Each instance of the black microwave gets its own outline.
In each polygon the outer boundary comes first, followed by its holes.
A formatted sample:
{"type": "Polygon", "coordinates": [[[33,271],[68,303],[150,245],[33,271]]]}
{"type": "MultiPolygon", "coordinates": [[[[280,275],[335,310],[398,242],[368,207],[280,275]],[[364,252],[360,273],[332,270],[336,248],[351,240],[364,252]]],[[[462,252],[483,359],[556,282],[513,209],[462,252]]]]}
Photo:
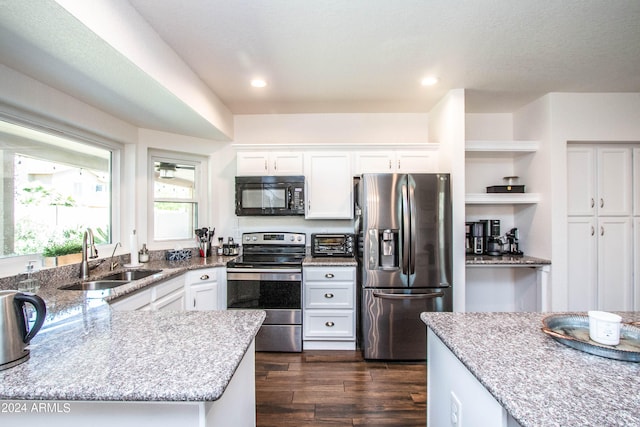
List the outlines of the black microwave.
{"type": "Polygon", "coordinates": [[[305,207],[304,176],[241,176],[235,178],[235,213],[239,216],[285,216],[304,215],[305,207]]]}

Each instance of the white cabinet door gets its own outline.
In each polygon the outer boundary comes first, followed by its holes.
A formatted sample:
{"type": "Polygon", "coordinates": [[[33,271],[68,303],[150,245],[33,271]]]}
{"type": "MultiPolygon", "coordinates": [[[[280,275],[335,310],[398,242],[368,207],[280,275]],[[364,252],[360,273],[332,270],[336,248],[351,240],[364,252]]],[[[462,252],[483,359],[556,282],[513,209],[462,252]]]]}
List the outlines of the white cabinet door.
{"type": "Polygon", "coordinates": [[[568,223],[568,311],[584,311],[596,309],[597,305],[597,238],[596,231],[597,225],[594,217],[570,217],[568,223]]]}
{"type": "Polygon", "coordinates": [[[633,183],[634,197],[633,195],[634,203],[634,216],[640,216],[640,148],[634,148],[633,153],[633,183]]]}
{"type": "Polygon", "coordinates": [[[396,165],[398,173],[433,173],[438,171],[438,164],[437,153],[434,151],[415,151],[396,151],[396,165]]]}
{"type": "Polygon", "coordinates": [[[152,303],[152,309],[160,311],[185,311],[185,294],[184,289],[180,289],[170,294],[163,296],[152,303]]]}
{"type": "Polygon", "coordinates": [[[305,174],[306,198],[305,219],[351,219],[353,215],[353,179],[351,171],[350,153],[314,152],[305,153],[305,174]]]}
{"type": "Polygon", "coordinates": [[[598,309],[608,311],[627,311],[633,309],[633,254],[632,220],[628,217],[599,217],[598,222],[598,309]]]}
{"type": "Polygon", "coordinates": [[[595,214],[596,192],[595,148],[591,147],[581,147],[569,147],[567,150],[567,175],[568,215],[586,216],[595,214]]]}
{"type": "Polygon", "coordinates": [[[266,152],[238,152],[236,161],[237,167],[236,176],[259,176],[268,174],[269,166],[269,153],[265,151],[266,152]]]}
{"type": "Polygon", "coordinates": [[[640,311],[640,217],[636,217],[634,220],[634,251],[633,255],[634,271],[634,294],[635,304],[634,311],[640,311]]]}
{"type": "Polygon", "coordinates": [[[110,303],[110,306],[116,311],[124,311],[147,310],[151,310],[152,291],[149,287],[148,289],[144,289],[130,295],[122,297],[110,303]]]}
{"type": "Polygon", "coordinates": [[[366,151],[364,152],[359,152],[355,153],[355,175],[360,175],[366,173],[390,173],[395,171],[395,160],[393,152],[389,151],[372,151],[370,152],[366,151]]]}
{"type": "Polygon", "coordinates": [[[272,168],[272,175],[303,175],[303,156],[301,152],[272,152],[270,155],[270,164],[272,168]]]}
{"type": "Polygon", "coordinates": [[[598,215],[614,216],[631,215],[632,211],[632,152],[630,148],[622,147],[602,147],[598,149],[598,156],[597,160],[598,168],[598,181],[597,195],[598,215]]]}
{"type": "Polygon", "coordinates": [[[224,275],[224,270],[222,267],[191,271],[185,274],[186,302],[186,310],[215,310],[220,309],[220,287],[225,284],[220,282],[224,275]]]}

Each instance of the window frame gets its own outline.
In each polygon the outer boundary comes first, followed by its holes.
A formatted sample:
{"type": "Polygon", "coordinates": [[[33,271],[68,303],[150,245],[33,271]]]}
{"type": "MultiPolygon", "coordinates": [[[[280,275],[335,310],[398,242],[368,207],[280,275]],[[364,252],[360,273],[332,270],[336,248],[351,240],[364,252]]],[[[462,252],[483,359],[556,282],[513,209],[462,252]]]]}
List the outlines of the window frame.
{"type": "MultiPolygon", "coordinates": [[[[208,215],[206,215],[206,198],[208,190],[207,184],[208,180],[208,157],[196,155],[188,153],[157,149],[149,149],[147,156],[147,168],[148,172],[147,179],[147,234],[148,246],[152,249],[169,249],[177,247],[190,248],[195,246],[195,229],[193,236],[187,239],[167,239],[157,240],[155,234],[155,217],[154,204],[156,201],[154,191],[154,172],[155,174],[154,163],[157,162],[178,163],[189,164],[195,166],[194,189],[194,193],[190,203],[196,203],[196,220],[195,227],[203,227],[200,224],[208,221],[208,215]]],[[[188,199],[177,199],[177,201],[188,201],[188,199]]],[[[168,199],[161,199],[165,201],[168,199]]]]}
{"type": "MultiPolygon", "coordinates": [[[[112,247],[113,243],[119,241],[121,232],[121,218],[122,214],[119,209],[121,197],[121,189],[124,154],[124,144],[93,133],[92,132],[32,115],[27,112],[8,108],[4,111],[0,111],[0,120],[18,126],[31,130],[58,137],[66,138],[79,143],[111,151],[111,169],[110,192],[111,196],[110,207],[110,236],[111,242],[105,245],[101,245],[97,248],[112,247]]],[[[9,256],[0,258],[0,277],[10,276],[24,271],[26,264],[30,261],[37,261],[38,268],[44,268],[42,252],[33,254],[9,256]]],[[[109,251],[103,250],[101,254],[109,251]]]]}

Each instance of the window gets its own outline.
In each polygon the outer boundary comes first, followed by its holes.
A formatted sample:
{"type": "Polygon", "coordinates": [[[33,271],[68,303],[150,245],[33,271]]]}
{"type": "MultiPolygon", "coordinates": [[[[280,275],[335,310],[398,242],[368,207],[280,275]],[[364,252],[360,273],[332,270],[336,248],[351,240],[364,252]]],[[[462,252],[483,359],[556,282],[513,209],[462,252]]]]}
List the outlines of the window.
{"type": "Polygon", "coordinates": [[[94,232],[97,243],[109,243],[111,239],[111,204],[112,150],[70,137],[54,135],[0,120],[0,156],[3,184],[0,190],[3,214],[1,220],[0,257],[7,257],[42,253],[44,248],[54,243],[58,244],[79,243],[85,228],[90,227],[94,232]]]}
{"type": "Polygon", "coordinates": [[[198,224],[199,210],[202,193],[200,179],[203,159],[189,156],[182,157],[173,153],[151,152],[149,167],[152,175],[150,192],[153,200],[153,227],[150,231],[153,241],[192,241],[195,235],[194,231],[198,224]]]}

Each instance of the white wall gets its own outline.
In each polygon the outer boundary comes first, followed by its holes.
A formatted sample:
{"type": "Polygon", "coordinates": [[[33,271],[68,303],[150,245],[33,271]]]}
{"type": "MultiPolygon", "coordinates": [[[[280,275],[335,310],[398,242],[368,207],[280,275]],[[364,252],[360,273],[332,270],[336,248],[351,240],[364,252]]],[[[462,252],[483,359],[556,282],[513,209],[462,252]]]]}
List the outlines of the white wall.
{"type": "Polygon", "coordinates": [[[604,142],[627,141],[640,141],[640,93],[610,94],[584,94],[554,93],[545,96],[525,107],[515,114],[515,136],[519,138],[533,137],[541,141],[541,151],[535,155],[537,163],[533,165],[541,190],[545,191],[543,200],[537,207],[530,234],[533,246],[544,252],[551,250],[551,310],[556,311],[566,310],[568,300],[567,277],[567,208],[566,147],[568,141],[600,141],[604,142]]]}
{"type": "Polygon", "coordinates": [[[465,94],[463,89],[457,89],[449,92],[431,111],[429,115],[430,120],[429,139],[440,144],[439,158],[441,171],[451,173],[451,187],[453,209],[452,216],[453,240],[452,244],[453,258],[453,311],[465,311],[465,251],[464,247],[465,231],[465,186],[464,177],[465,113],[464,109],[465,101],[465,94]]]}

